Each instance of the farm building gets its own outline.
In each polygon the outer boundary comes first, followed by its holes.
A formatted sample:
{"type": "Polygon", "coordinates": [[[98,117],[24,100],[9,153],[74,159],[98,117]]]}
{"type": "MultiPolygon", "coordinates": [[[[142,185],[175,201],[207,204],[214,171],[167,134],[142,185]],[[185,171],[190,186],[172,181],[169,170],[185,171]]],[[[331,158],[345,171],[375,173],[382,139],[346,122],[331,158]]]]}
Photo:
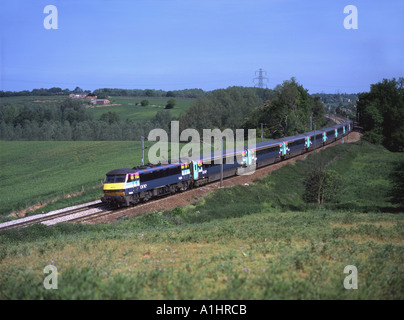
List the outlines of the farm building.
{"type": "Polygon", "coordinates": [[[110,104],[110,101],[107,99],[95,99],[90,102],[91,104],[102,105],[110,104]]]}
{"type": "Polygon", "coordinates": [[[69,94],[69,97],[72,98],[86,98],[87,96],[87,94],[85,93],[81,93],[77,94],[69,94]]]}
{"type": "Polygon", "coordinates": [[[69,97],[72,98],[83,98],[96,99],[97,97],[96,95],[89,93],[90,94],[84,93],[79,93],[77,94],[69,94],[69,97]]]}

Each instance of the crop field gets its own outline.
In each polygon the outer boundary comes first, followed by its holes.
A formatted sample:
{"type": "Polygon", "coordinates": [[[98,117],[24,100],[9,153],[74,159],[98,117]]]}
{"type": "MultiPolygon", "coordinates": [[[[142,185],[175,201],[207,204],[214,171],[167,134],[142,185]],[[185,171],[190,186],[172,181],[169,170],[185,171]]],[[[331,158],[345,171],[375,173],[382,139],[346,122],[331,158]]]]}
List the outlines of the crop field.
{"type": "Polygon", "coordinates": [[[401,159],[401,155],[388,152],[383,148],[360,142],[333,147],[284,167],[248,185],[220,189],[210,194],[193,205],[168,211],[159,211],[129,219],[122,219],[114,223],[97,225],[63,224],[52,227],[37,225],[18,230],[0,232],[0,299],[392,299],[403,300],[404,293],[404,213],[388,201],[389,179],[393,163],[401,159]],[[340,174],[343,186],[349,186],[348,193],[339,194],[338,201],[322,207],[307,205],[301,200],[302,186],[301,174],[318,161],[323,161],[340,174]],[[44,268],[49,265],[57,267],[57,290],[44,288],[44,268]],[[346,266],[356,266],[358,289],[345,289],[344,282],[348,274],[343,271],[346,266]],[[375,197],[371,203],[366,200],[371,195],[375,197]],[[376,197],[377,190],[383,194],[376,197]],[[360,191],[366,185],[366,192],[360,191]],[[348,204],[355,204],[349,210],[348,204]]]}

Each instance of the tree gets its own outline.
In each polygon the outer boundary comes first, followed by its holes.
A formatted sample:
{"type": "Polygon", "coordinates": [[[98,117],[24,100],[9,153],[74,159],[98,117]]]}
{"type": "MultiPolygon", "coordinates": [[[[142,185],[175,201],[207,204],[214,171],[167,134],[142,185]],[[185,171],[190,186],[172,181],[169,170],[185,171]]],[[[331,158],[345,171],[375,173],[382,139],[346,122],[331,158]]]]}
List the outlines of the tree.
{"type": "Polygon", "coordinates": [[[120,119],[119,118],[118,114],[114,111],[110,111],[107,113],[103,113],[100,118],[100,121],[103,121],[108,123],[109,124],[116,123],[114,122],[119,122],[120,119]]]}
{"type": "Polygon", "coordinates": [[[320,206],[327,202],[333,201],[337,195],[340,187],[340,175],[336,171],[332,170],[326,170],[320,166],[314,169],[309,173],[304,181],[304,189],[303,200],[307,203],[316,203],[320,206]]]}
{"type": "Polygon", "coordinates": [[[272,138],[279,138],[309,131],[310,121],[310,117],[313,117],[313,122],[317,124],[317,128],[321,127],[324,122],[324,115],[325,111],[322,103],[318,97],[313,97],[308,94],[308,90],[304,89],[302,85],[298,84],[294,78],[288,81],[284,81],[281,85],[276,86],[273,93],[268,93],[268,100],[262,105],[253,110],[244,125],[245,129],[260,127],[260,123],[264,123],[272,138]]]}
{"type": "Polygon", "coordinates": [[[58,87],[53,87],[47,90],[51,93],[61,93],[62,91],[62,89],[58,87]]]}
{"type": "Polygon", "coordinates": [[[392,186],[391,194],[392,202],[399,205],[404,208],[404,159],[402,159],[402,160],[396,163],[393,170],[391,174],[392,186]]]}
{"type": "Polygon", "coordinates": [[[152,97],[156,95],[155,92],[155,90],[151,89],[146,89],[144,92],[144,94],[148,97],[152,97]]]}
{"type": "Polygon", "coordinates": [[[391,151],[404,151],[404,78],[394,79],[391,80],[383,79],[383,81],[376,84],[372,84],[370,92],[366,93],[360,93],[357,105],[357,110],[359,113],[359,121],[365,132],[363,138],[369,140],[374,143],[381,143],[391,151]]]}
{"type": "Polygon", "coordinates": [[[145,100],[142,100],[140,104],[142,105],[140,106],[145,106],[149,105],[149,100],[143,99],[145,100]]]}
{"type": "Polygon", "coordinates": [[[81,89],[81,88],[77,86],[73,91],[75,93],[83,93],[83,89],[81,89]]]}
{"type": "Polygon", "coordinates": [[[262,101],[256,93],[256,88],[248,87],[228,87],[230,88],[214,90],[205,96],[193,101],[186,113],[181,116],[180,121],[181,130],[188,128],[193,128],[197,130],[201,133],[203,129],[210,128],[218,128],[222,130],[229,128],[233,130],[242,128],[244,122],[252,109],[262,104],[262,101]]]}
{"type": "Polygon", "coordinates": [[[165,105],[165,109],[170,109],[174,108],[175,104],[176,104],[176,100],[174,99],[169,99],[167,102],[166,107],[165,105]]]}
{"type": "Polygon", "coordinates": [[[97,95],[97,99],[107,99],[108,97],[108,95],[104,93],[100,93],[97,95]]]}
{"type": "Polygon", "coordinates": [[[160,128],[166,131],[167,132],[169,132],[171,122],[172,118],[170,112],[166,110],[158,110],[153,120],[153,124],[155,128],[160,128]]]}

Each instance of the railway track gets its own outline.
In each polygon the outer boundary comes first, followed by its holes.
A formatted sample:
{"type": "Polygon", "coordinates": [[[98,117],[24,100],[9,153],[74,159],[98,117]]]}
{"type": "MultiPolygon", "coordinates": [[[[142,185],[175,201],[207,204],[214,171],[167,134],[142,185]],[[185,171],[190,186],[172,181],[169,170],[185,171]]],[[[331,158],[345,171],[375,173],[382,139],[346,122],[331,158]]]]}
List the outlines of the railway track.
{"type": "Polygon", "coordinates": [[[54,211],[44,214],[40,214],[6,222],[0,224],[0,231],[12,229],[17,228],[26,227],[36,223],[41,223],[49,226],[52,225],[63,222],[68,222],[72,221],[89,216],[102,213],[105,214],[112,212],[112,210],[107,208],[102,204],[100,200],[76,206],[74,206],[54,211]]]}
{"type": "Polygon", "coordinates": [[[72,217],[69,221],[69,222],[76,223],[88,223],[98,219],[101,219],[107,216],[109,217],[112,216],[118,215],[122,215],[122,213],[128,210],[134,208],[128,207],[130,208],[118,208],[106,210],[99,211],[76,217],[72,217]]]}
{"type": "MultiPolygon", "coordinates": [[[[118,220],[124,218],[129,218],[155,210],[156,205],[161,210],[164,206],[165,201],[170,198],[171,199],[175,197],[183,197],[189,194],[196,190],[203,190],[204,186],[199,188],[195,188],[189,189],[173,195],[167,195],[157,198],[152,199],[145,203],[139,203],[133,206],[124,208],[116,209],[111,212],[107,213],[103,213],[84,216],[76,219],[70,220],[70,222],[88,223],[92,224],[110,222],[118,220]]],[[[212,186],[219,183],[217,182],[209,184],[212,186]]],[[[212,189],[216,189],[216,187],[212,189]]]]}
{"type": "Polygon", "coordinates": [[[333,121],[337,124],[339,124],[343,123],[348,120],[347,119],[342,117],[328,114],[326,114],[325,117],[333,121]]]}

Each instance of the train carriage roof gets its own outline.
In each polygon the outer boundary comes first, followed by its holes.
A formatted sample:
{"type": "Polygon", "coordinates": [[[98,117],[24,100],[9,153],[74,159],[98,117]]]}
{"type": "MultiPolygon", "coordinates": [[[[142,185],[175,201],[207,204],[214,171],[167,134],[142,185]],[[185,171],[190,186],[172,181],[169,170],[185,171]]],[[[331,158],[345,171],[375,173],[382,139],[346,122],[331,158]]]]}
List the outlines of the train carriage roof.
{"type": "MultiPolygon", "coordinates": [[[[337,124],[326,128],[318,129],[316,131],[312,131],[293,136],[286,137],[274,140],[270,140],[262,142],[256,143],[255,149],[259,149],[269,147],[278,146],[280,143],[287,142],[289,143],[297,140],[302,139],[308,136],[314,136],[314,134],[320,134],[324,132],[332,131],[353,122],[352,120],[346,122],[341,124],[337,124]]],[[[133,167],[132,169],[126,168],[116,169],[111,171],[106,174],[108,175],[115,175],[133,173],[139,173],[139,174],[151,172],[157,170],[167,169],[175,166],[179,166],[182,164],[181,163],[155,164],[150,164],[142,166],[133,167]]],[[[205,161],[209,160],[214,160],[216,158],[213,150],[211,153],[207,153],[201,154],[198,160],[205,161]]],[[[237,150],[235,149],[227,154],[225,149],[224,156],[233,156],[241,151],[243,151],[249,147],[245,145],[242,150],[237,150]]],[[[196,159],[187,158],[188,162],[196,159]]]]}
{"type": "Polygon", "coordinates": [[[125,175],[129,173],[134,173],[136,172],[131,169],[127,168],[122,168],[118,169],[115,169],[110,171],[105,175],[125,175]]]}
{"type": "Polygon", "coordinates": [[[115,169],[110,171],[105,175],[123,175],[137,173],[141,174],[146,173],[152,172],[153,171],[171,168],[177,166],[181,166],[181,163],[176,163],[172,164],[149,164],[145,166],[138,166],[131,169],[129,168],[125,168],[115,169]]]}

